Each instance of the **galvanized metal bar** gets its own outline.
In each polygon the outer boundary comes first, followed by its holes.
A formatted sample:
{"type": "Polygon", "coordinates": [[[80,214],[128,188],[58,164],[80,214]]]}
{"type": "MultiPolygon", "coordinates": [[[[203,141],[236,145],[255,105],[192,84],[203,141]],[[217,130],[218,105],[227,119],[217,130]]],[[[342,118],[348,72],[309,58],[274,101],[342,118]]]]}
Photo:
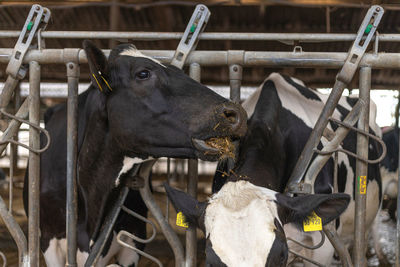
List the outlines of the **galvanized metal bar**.
{"type": "Polygon", "coordinates": [[[241,85],[243,68],[242,66],[237,64],[232,64],[234,65],[229,66],[229,70],[230,88],[230,98],[233,102],[238,103],[240,103],[240,89],[241,85]]]}
{"type": "MultiPolygon", "coordinates": [[[[111,233],[117,218],[121,210],[121,208],[129,192],[129,188],[125,186],[121,189],[119,194],[118,199],[115,201],[111,210],[107,215],[104,221],[102,229],[98,229],[100,233],[96,239],[95,244],[91,248],[91,250],[87,260],[84,266],[89,267],[96,266],[97,262],[104,247],[111,233]]],[[[138,167],[137,166],[134,172],[137,172],[138,167]]]]}
{"type": "Polygon", "coordinates": [[[0,97],[0,108],[6,108],[10,101],[13,93],[15,89],[19,82],[19,80],[14,78],[10,75],[9,75],[4,85],[4,87],[2,93],[0,97]]]}
{"type": "Polygon", "coordinates": [[[66,63],[67,70],[68,88],[67,113],[67,175],[66,188],[67,192],[66,213],[66,226],[67,248],[66,267],[76,267],[77,265],[76,259],[77,245],[77,218],[78,214],[77,199],[77,162],[78,140],[77,127],[78,129],[78,94],[79,72],[79,65],[73,62],[66,63]]]}
{"type": "MultiPolygon", "coordinates": [[[[29,201],[28,236],[28,249],[30,266],[35,267],[39,267],[40,244],[39,240],[40,208],[40,155],[30,151],[29,154],[29,201]]],[[[40,66],[38,62],[32,61],[29,65],[29,81],[30,85],[29,100],[29,120],[31,123],[39,125],[40,121],[40,66]]],[[[38,130],[30,126],[29,131],[29,146],[35,149],[40,149],[40,135],[38,130]]]]}
{"type": "MultiPolygon", "coordinates": [[[[189,226],[186,232],[186,267],[196,266],[197,262],[197,228],[194,226],[189,226]]],[[[188,172],[187,189],[187,193],[193,197],[197,199],[198,179],[198,159],[188,159],[188,172]]],[[[191,78],[199,82],[200,82],[201,78],[201,66],[196,63],[191,63],[189,70],[189,74],[191,78]]]]}
{"type": "MultiPolygon", "coordinates": [[[[16,120],[12,120],[9,125],[7,129],[3,132],[3,136],[2,134],[0,141],[3,142],[10,139],[18,133],[19,128],[21,124],[22,123],[16,120]]],[[[25,100],[16,114],[16,116],[20,118],[25,119],[28,117],[29,111],[29,98],[26,98],[25,100]]],[[[8,144],[0,144],[0,155],[6,149],[7,145],[8,144]]]]}
{"type": "MultiPolygon", "coordinates": [[[[278,40],[283,41],[289,41],[310,42],[314,43],[321,42],[341,42],[346,41],[351,42],[356,39],[356,34],[305,33],[254,33],[212,32],[200,33],[198,39],[203,40],[227,40],[250,41],[274,41],[278,40]]],[[[41,31],[41,37],[48,39],[127,39],[144,41],[167,40],[179,40],[183,37],[183,32],[118,32],[106,31],[102,32],[90,31],[41,31]]],[[[385,42],[400,42],[400,34],[381,34],[379,40],[385,42]]],[[[5,30],[0,32],[0,38],[15,38],[20,35],[20,31],[9,31],[5,30]]]]}
{"type": "MultiPolygon", "coordinates": [[[[396,220],[397,218],[396,227],[396,263],[395,261],[396,267],[400,267],[400,212],[398,212],[397,211],[396,220]]],[[[400,142],[398,142],[398,167],[397,169],[398,181],[400,181],[400,142]]],[[[399,211],[400,205],[400,194],[398,193],[397,198],[397,210],[399,211]]],[[[400,182],[397,183],[397,188],[398,192],[400,192],[400,182]]],[[[399,93],[399,101],[398,105],[400,105],[400,90],[399,93]]],[[[400,140],[400,130],[398,136],[399,139],[397,140],[400,140]]],[[[396,127],[399,127],[399,125],[397,122],[396,127]]]]}
{"type": "MultiPolygon", "coordinates": [[[[317,177],[317,176],[322,169],[326,162],[332,157],[331,153],[326,155],[319,155],[313,160],[308,169],[305,175],[304,180],[305,184],[310,184],[312,190],[308,193],[314,193],[313,186],[317,177]]],[[[325,144],[323,149],[321,150],[322,152],[331,151],[339,147],[339,146],[348,134],[350,130],[348,127],[340,126],[336,129],[334,138],[326,144],[325,144]]],[[[362,108],[366,105],[363,100],[359,100],[354,106],[350,112],[348,113],[343,122],[353,126],[358,120],[360,116],[362,108]]]]}
{"type": "MultiPolygon", "coordinates": [[[[197,63],[204,67],[209,66],[225,66],[228,64],[238,64],[244,67],[256,66],[273,67],[294,67],[303,68],[313,67],[336,68],[342,67],[348,55],[347,53],[339,52],[304,52],[294,53],[290,52],[260,51],[238,51],[242,53],[240,58],[227,51],[193,51],[188,57],[185,65],[189,65],[192,63],[197,63]]],[[[77,60],[81,63],[87,63],[86,55],[82,49],[52,49],[32,50],[28,51],[23,62],[28,63],[31,61],[36,61],[41,64],[52,64],[63,63],[77,60]]],[[[361,60],[360,67],[367,66],[374,68],[400,68],[400,53],[380,53],[376,54],[370,53],[366,53],[361,60]]],[[[169,63],[174,55],[174,50],[141,50],[144,54],[152,57],[164,63],[169,63]]],[[[0,63],[8,63],[12,49],[0,48],[0,63]]],[[[107,56],[110,50],[103,50],[107,56]]]]}
{"type": "Polygon", "coordinates": [[[182,245],[178,237],[163,215],[161,210],[155,201],[150,188],[149,174],[153,165],[155,161],[148,161],[141,164],[140,175],[144,180],[144,187],[139,189],[140,194],[143,200],[147,207],[154,217],[159,225],[164,235],[171,247],[173,251],[175,258],[175,267],[182,267],[185,265],[184,250],[182,245]]]}
{"type": "MultiPolygon", "coordinates": [[[[366,249],[366,228],[365,224],[366,218],[366,200],[367,192],[366,188],[367,184],[368,166],[367,164],[357,159],[356,164],[356,170],[355,197],[355,230],[354,228],[355,238],[353,256],[354,262],[354,266],[367,266],[365,255],[366,249]]],[[[360,130],[369,131],[369,109],[370,97],[371,75],[371,67],[364,67],[360,69],[360,80],[359,84],[360,90],[359,98],[365,102],[365,104],[361,112],[360,118],[358,122],[358,127],[360,130]]],[[[368,158],[368,137],[358,133],[357,136],[357,155],[361,157],[368,158]]]]}
{"type": "Polygon", "coordinates": [[[335,228],[334,223],[330,223],[324,226],[323,225],[323,230],[326,235],[338,254],[341,261],[343,267],[352,267],[352,261],[349,252],[347,248],[340,239],[337,233],[335,228]]]}
{"type": "Polygon", "coordinates": [[[27,241],[23,231],[11,213],[9,213],[6,205],[2,197],[0,195],[0,216],[2,219],[8,230],[16,243],[18,250],[18,260],[19,266],[23,267],[28,266],[29,262],[28,249],[27,241]]]}

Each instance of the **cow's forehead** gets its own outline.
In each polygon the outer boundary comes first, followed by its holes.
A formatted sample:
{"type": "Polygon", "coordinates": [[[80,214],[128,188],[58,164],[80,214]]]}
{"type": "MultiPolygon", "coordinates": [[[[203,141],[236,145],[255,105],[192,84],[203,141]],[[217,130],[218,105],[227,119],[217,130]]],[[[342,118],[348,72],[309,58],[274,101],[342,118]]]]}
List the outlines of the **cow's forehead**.
{"type": "Polygon", "coordinates": [[[147,56],[143,54],[133,46],[130,46],[122,51],[119,55],[123,55],[127,56],[136,57],[145,58],[150,60],[166,68],[166,66],[164,65],[159,61],[151,57],[147,56]]]}
{"type": "Polygon", "coordinates": [[[216,194],[210,200],[205,213],[205,221],[206,235],[211,242],[212,248],[224,264],[228,266],[240,266],[237,264],[241,262],[249,266],[265,266],[267,259],[275,238],[275,227],[274,220],[278,219],[276,199],[276,192],[265,188],[259,187],[245,181],[240,181],[236,182],[229,182],[216,194]]]}

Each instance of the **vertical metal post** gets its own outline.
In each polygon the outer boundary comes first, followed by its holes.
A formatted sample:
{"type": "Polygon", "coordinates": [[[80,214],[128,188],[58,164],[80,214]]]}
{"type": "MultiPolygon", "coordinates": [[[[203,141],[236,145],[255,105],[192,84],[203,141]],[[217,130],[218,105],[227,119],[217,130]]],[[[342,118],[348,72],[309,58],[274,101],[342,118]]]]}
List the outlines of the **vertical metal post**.
{"type": "MultiPolygon", "coordinates": [[[[111,4],[109,16],[110,22],[110,26],[109,30],[113,32],[117,31],[118,29],[118,24],[120,17],[119,12],[120,14],[120,9],[118,4],[118,0],[114,0],[110,2],[112,3],[111,4]]],[[[110,39],[109,44],[109,48],[112,49],[115,45],[116,47],[117,41],[114,39],[110,39]]]]}
{"type": "MultiPolygon", "coordinates": [[[[355,267],[362,267],[366,266],[366,260],[365,256],[366,248],[366,244],[365,235],[366,231],[365,227],[366,213],[366,190],[368,170],[368,164],[357,159],[356,166],[355,211],[355,241],[353,254],[354,264],[355,267]]],[[[358,123],[358,128],[361,130],[369,131],[369,110],[370,98],[371,76],[371,67],[362,67],[360,70],[360,79],[359,84],[360,93],[359,95],[360,99],[364,100],[365,105],[362,109],[358,123]]],[[[357,156],[364,158],[368,158],[368,137],[358,133],[357,136],[357,156]]]]}
{"type": "MultiPolygon", "coordinates": [[[[9,179],[9,213],[12,214],[13,200],[13,182],[15,173],[15,169],[16,171],[18,167],[18,146],[14,144],[10,144],[10,158],[9,179]]],[[[21,105],[20,86],[17,86],[15,90],[14,97],[14,114],[16,114],[19,109],[21,105]]],[[[18,131],[17,133],[13,138],[13,139],[18,141],[18,131]]]]}
{"type": "MultiPolygon", "coordinates": [[[[397,198],[397,216],[396,237],[397,235],[396,242],[396,267],[400,267],[400,211],[399,213],[400,207],[400,195],[398,192],[397,198]]],[[[398,142],[398,166],[397,170],[398,174],[398,191],[399,193],[400,191],[400,142],[398,142]]],[[[397,110],[396,124],[395,127],[399,127],[399,117],[397,116],[400,116],[399,112],[398,112],[400,104],[400,91],[399,89],[398,103],[396,108],[397,110]]],[[[398,140],[400,140],[400,130],[399,133],[398,140]]]]}
{"type": "MultiPolygon", "coordinates": [[[[30,266],[35,267],[39,267],[39,235],[40,213],[40,196],[39,192],[40,180],[40,155],[30,151],[29,154],[29,203],[28,234],[28,251],[30,266]]],[[[40,119],[40,66],[37,61],[32,61],[29,65],[29,121],[34,124],[39,125],[40,119]]],[[[31,148],[38,149],[40,148],[40,136],[39,131],[30,126],[29,131],[29,143],[31,148]]]]}
{"type": "Polygon", "coordinates": [[[229,70],[230,88],[230,98],[233,102],[238,103],[240,103],[240,91],[242,76],[243,69],[242,66],[235,64],[229,66],[229,70]]]}
{"type": "MultiPolygon", "coordinates": [[[[195,226],[190,226],[186,233],[186,267],[192,266],[196,266],[197,258],[197,230],[195,226]]],[[[188,175],[187,190],[188,194],[197,199],[198,177],[198,159],[188,159],[188,175]]],[[[189,70],[189,74],[191,78],[199,82],[201,78],[201,66],[197,63],[191,63],[189,70]]]]}
{"type": "Polygon", "coordinates": [[[67,107],[68,111],[67,126],[67,197],[66,209],[67,211],[66,222],[67,244],[67,257],[65,267],[76,267],[77,235],[77,187],[76,183],[77,173],[77,128],[78,106],[78,91],[79,69],[79,65],[72,62],[66,63],[68,82],[68,98],[67,107]]]}

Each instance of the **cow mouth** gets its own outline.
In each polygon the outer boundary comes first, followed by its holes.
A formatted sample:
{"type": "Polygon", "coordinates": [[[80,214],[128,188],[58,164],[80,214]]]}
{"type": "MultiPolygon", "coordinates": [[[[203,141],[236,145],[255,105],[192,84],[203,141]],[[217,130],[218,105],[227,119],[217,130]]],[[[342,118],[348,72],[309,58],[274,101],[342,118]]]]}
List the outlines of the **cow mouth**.
{"type": "Polygon", "coordinates": [[[195,148],[202,153],[205,157],[210,156],[213,158],[217,158],[218,160],[226,158],[230,158],[235,159],[235,146],[230,137],[213,137],[205,140],[195,139],[197,138],[192,138],[192,142],[195,148]]]}

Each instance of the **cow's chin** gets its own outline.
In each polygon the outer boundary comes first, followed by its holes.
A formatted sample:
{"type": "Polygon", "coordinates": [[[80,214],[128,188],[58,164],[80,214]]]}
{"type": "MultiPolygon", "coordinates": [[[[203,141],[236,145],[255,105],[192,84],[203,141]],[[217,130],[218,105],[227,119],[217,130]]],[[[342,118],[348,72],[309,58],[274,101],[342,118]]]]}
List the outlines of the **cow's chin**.
{"type": "Polygon", "coordinates": [[[226,137],[221,137],[217,138],[210,138],[206,140],[202,140],[194,138],[192,140],[193,145],[196,150],[195,152],[197,157],[202,160],[209,161],[217,161],[226,158],[234,158],[235,156],[234,146],[233,145],[230,138],[226,137]]]}

